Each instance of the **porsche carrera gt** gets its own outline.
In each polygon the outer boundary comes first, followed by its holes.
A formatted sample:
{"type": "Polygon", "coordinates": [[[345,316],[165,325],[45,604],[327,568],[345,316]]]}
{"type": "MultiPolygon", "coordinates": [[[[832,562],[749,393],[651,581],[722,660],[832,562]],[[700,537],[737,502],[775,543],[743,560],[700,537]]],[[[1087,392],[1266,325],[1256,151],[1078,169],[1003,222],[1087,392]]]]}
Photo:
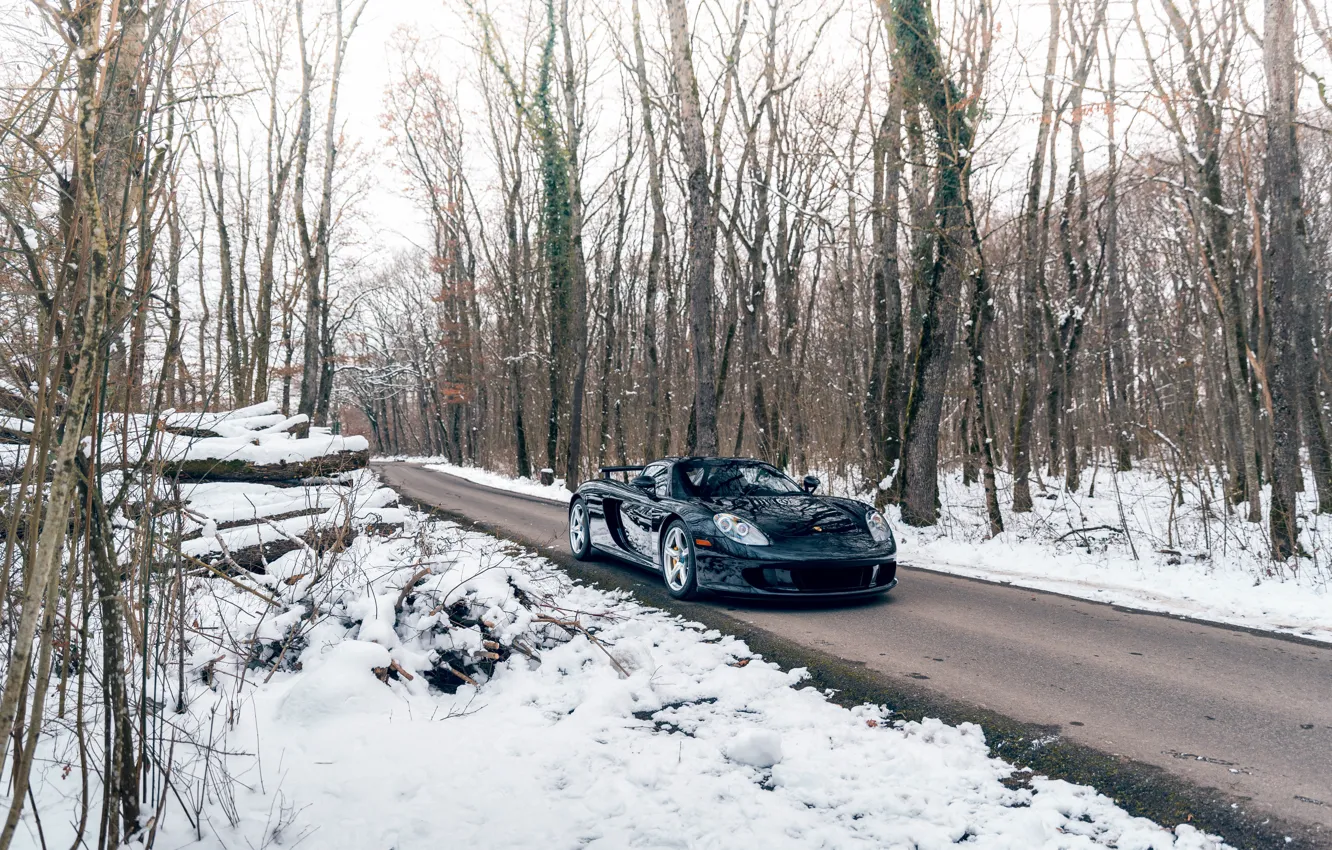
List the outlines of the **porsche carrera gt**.
{"type": "Polygon", "coordinates": [[[706,591],[727,595],[774,597],[808,596],[831,597],[865,596],[883,593],[897,585],[895,536],[882,514],[869,505],[855,500],[816,495],[819,480],[809,475],[799,484],[774,466],[754,459],[697,457],[664,458],[641,466],[602,467],[601,476],[580,485],[567,512],[569,541],[574,557],[583,560],[599,552],[659,573],[670,595],[685,600],[706,591]]]}

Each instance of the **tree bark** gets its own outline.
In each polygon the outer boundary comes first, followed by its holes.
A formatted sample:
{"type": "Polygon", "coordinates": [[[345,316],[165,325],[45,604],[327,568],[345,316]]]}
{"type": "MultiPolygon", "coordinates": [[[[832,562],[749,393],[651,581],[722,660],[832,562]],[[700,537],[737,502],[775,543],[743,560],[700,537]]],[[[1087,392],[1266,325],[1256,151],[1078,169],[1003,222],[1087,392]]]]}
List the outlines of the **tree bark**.
{"type": "Polygon", "coordinates": [[[1264,273],[1270,298],[1271,352],[1268,374],[1273,408],[1270,531],[1273,559],[1286,560],[1300,553],[1296,495],[1301,474],[1299,411],[1305,342],[1299,338],[1304,297],[1310,286],[1307,245],[1302,206],[1301,170],[1296,139],[1297,100],[1294,15],[1292,0],[1265,0],[1263,56],[1267,90],[1267,152],[1266,167],[1269,215],[1264,273]]]}
{"type": "Polygon", "coordinates": [[[713,276],[716,230],[716,214],[712,203],[706,142],[697,82],[695,76],[685,0],[667,0],[673,63],[679,91],[684,160],[687,174],[689,225],[689,255],[687,289],[692,340],[695,387],[694,405],[696,428],[695,452],[703,456],[716,456],[718,449],[713,295],[713,276]]]}
{"type": "Polygon", "coordinates": [[[275,281],[275,259],[280,230],[283,203],[292,167],[292,156],[282,150],[278,133],[278,57],[270,57],[272,64],[268,70],[269,100],[268,125],[266,129],[266,199],[267,203],[264,238],[261,254],[254,330],[254,400],[266,401],[270,392],[269,375],[272,338],[273,289],[275,281]]]}
{"type": "Polygon", "coordinates": [[[1121,269],[1119,237],[1119,171],[1116,120],[1117,97],[1116,80],[1116,50],[1107,28],[1105,32],[1107,47],[1108,74],[1106,98],[1107,146],[1107,183],[1105,203],[1105,268],[1107,299],[1107,401],[1113,433],[1113,444],[1117,472],[1129,472],[1133,466],[1132,401],[1130,385],[1133,368],[1133,355],[1127,303],[1128,283],[1121,269]]]}
{"type": "Polygon", "coordinates": [[[349,25],[344,31],[344,0],[334,0],[334,17],[333,58],[330,78],[323,153],[324,158],[319,191],[319,205],[316,219],[311,225],[305,207],[309,146],[312,140],[312,99],[315,71],[309,53],[309,41],[304,22],[304,0],[296,0],[302,75],[299,124],[294,165],[294,212],[300,244],[306,300],[305,307],[301,381],[298,412],[311,417],[312,424],[325,424],[316,417],[324,368],[322,332],[324,328],[324,266],[328,258],[332,208],[333,180],[337,159],[336,141],[338,136],[337,113],[341,76],[348,44],[368,0],[362,0],[351,13],[349,25]]]}
{"type": "MultiPolygon", "coordinates": [[[[901,425],[900,388],[904,364],[904,331],[902,321],[902,296],[899,261],[899,209],[903,162],[901,152],[901,127],[904,94],[899,61],[895,56],[891,73],[888,107],[874,142],[873,209],[871,216],[873,245],[872,278],[874,303],[871,363],[866,395],[866,417],[871,446],[872,478],[877,486],[894,474],[901,452],[901,425]]],[[[875,500],[881,502],[891,488],[878,486],[875,500]]],[[[888,29],[890,50],[895,43],[890,24],[888,29]]]]}
{"type": "Polygon", "coordinates": [[[581,186],[580,159],[582,117],[578,108],[578,81],[568,17],[568,0],[561,0],[559,22],[563,43],[565,65],[563,87],[566,127],[566,158],[569,216],[569,234],[568,247],[571,276],[569,315],[573,346],[573,356],[569,422],[565,472],[566,487],[576,488],[581,478],[583,452],[585,391],[589,356],[588,321],[588,277],[583,247],[584,201],[581,186]]]}
{"type": "Polygon", "coordinates": [[[917,351],[915,372],[906,411],[904,443],[902,519],[910,525],[934,525],[938,518],[938,460],[940,420],[956,332],[970,239],[965,203],[969,193],[970,166],[974,136],[972,106],[968,106],[945,69],[936,41],[937,33],[929,6],[921,0],[878,0],[894,25],[908,100],[921,106],[929,117],[938,159],[934,206],[934,258],[926,283],[924,315],[917,351]]]}
{"type": "Polygon", "coordinates": [[[666,266],[667,224],[663,185],[664,179],[659,144],[655,132],[651,92],[648,82],[640,12],[638,0],[633,0],[632,9],[633,37],[635,53],[635,69],[647,159],[647,176],[652,215],[652,235],[645,282],[643,337],[647,387],[646,434],[643,461],[669,452],[668,439],[664,437],[661,425],[661,382],[658,345],[657,301],[661,275],[666,266]]]}
{"type": "MultiPolygon", "coordinates": [[[[76,54],[75,178],[77,186],[76,218],[65,236],[68,245],[78,242],[82,250],[79,272],[86,297],[86,311],[65,399],[58,423],[59,438],[37,547],[18,602],[19,614],[0,703],[0,761],[7,752],[32,663],[37,626],[52,584],[57,581],[79,477],[77,461],[89,421],[96,386],[103,372],[112,304],[112,270],[106,222],[99,195],[96,133],[102,110],[98,93],[99,65],[103,60],[101,24],[102,3],[91,1],[70,12],[52,12],[54,27],[68,33],[76,54]],[[76,225],[84,235],[76,237],[76,225]]],[[[18,822],[13,810],[0,837],[0,847],[9,847],[18,822]]],[[[28,777],[25,770],[15,777],[15,800],[21,807],[28,777]]],[[[38,706],[46,695],[34,688],[30,698],[38,706]]]]}
{"type": "Polygon", "coordinates": [[[1049,0],[1049,30],[1040,119],[1036,143],[1029,172],[1021,227],[1021,284],[1018,296],[1020,314],[1022,318],[1022,368],[1013,439],[1013,485],[1012,510],[1016,513],[1030,512],[1033,506],[1030,488],[1031,456],[1041,345],[1042,318],[1039,306],[1041,287],[1037,279],[1044,275],[1043,239],[1040,232],[1042,183],[1053,119],[1053,87],[1058,64],[1061,0],[1049,0]]]}

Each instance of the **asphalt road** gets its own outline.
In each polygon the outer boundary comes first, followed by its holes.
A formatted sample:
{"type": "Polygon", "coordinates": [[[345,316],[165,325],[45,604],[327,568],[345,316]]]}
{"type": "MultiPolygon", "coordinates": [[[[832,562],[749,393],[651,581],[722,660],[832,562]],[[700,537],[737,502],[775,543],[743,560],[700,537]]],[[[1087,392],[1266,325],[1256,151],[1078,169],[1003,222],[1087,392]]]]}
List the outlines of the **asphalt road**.
{"type": "MultiPolygon", "coordinates": [[[[1299,847],[1332,842],[1332,647],[1247,631],[1120,609],[1112,606],[904,567],[897,590],[869,604],[811,607],[754,605],[718,600],[685,604],[722,613],[749,626],[863,667],[874,676],[986,709],[1020,722],[1057,727],[1058,735],[1106,754],[1156,766],[1194,786],[1216,789],[1237,805],[1301,826],[1299,847]]],[[[406,463],[378,466],[386,482],[408,497],[491,527],[518,541],[548,550],[567,551],[563,505],[493,489],[406,463]]],[[[655,577],[624,565],[648,586],[655,577]]]]}

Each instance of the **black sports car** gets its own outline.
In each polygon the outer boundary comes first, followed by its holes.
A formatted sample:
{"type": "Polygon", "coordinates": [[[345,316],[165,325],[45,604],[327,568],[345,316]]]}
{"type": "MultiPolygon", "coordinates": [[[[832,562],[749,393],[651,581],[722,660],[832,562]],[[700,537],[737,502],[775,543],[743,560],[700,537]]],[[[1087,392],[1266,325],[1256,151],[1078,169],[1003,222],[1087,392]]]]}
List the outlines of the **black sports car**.
{"type": "Polygon", "coordinates": [[[642,466],[603,467],[601,477],[580,485],[569,507],[569,539],[573,555],[582,561],[598,550],[660,573],[672,597],[687,599],[704,590],[725,594],[774,597],[795,595],[860,596],[886,592],[896,585],[896,543],[886,520],[872,506],[853,500],[813,495],[820,482],[810,475],[800,485],[771,465],[748,458],[665,458],[642,466]]]}

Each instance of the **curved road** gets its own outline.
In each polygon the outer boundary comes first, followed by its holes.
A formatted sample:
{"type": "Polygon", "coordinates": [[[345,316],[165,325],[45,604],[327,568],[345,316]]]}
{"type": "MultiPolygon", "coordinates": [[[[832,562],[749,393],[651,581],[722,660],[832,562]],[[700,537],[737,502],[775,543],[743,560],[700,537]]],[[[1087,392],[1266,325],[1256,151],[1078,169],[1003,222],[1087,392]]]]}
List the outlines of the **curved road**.
{"type": "MultiPolygon", "coordinates": [[[[899,588],[873,604],[816,608],[757,606],[714,601],[702,603],[761,630],[863,666],[874,675],[899,680],[1022,722],[1056,726],[1060,735],[1105,753],[1155,765],[1198,786],[1217,788],[1237,803],[1303,827],[1296,847],[1332,843],[1332,647],[1150,614],[907,567],[901,571],[899,588]]],[[[383,479],[406,496],[495,529],[516,540],[547,550],[567,551],[563,505],[482,486],[412,464],[377,464],[383,479]]]]}

